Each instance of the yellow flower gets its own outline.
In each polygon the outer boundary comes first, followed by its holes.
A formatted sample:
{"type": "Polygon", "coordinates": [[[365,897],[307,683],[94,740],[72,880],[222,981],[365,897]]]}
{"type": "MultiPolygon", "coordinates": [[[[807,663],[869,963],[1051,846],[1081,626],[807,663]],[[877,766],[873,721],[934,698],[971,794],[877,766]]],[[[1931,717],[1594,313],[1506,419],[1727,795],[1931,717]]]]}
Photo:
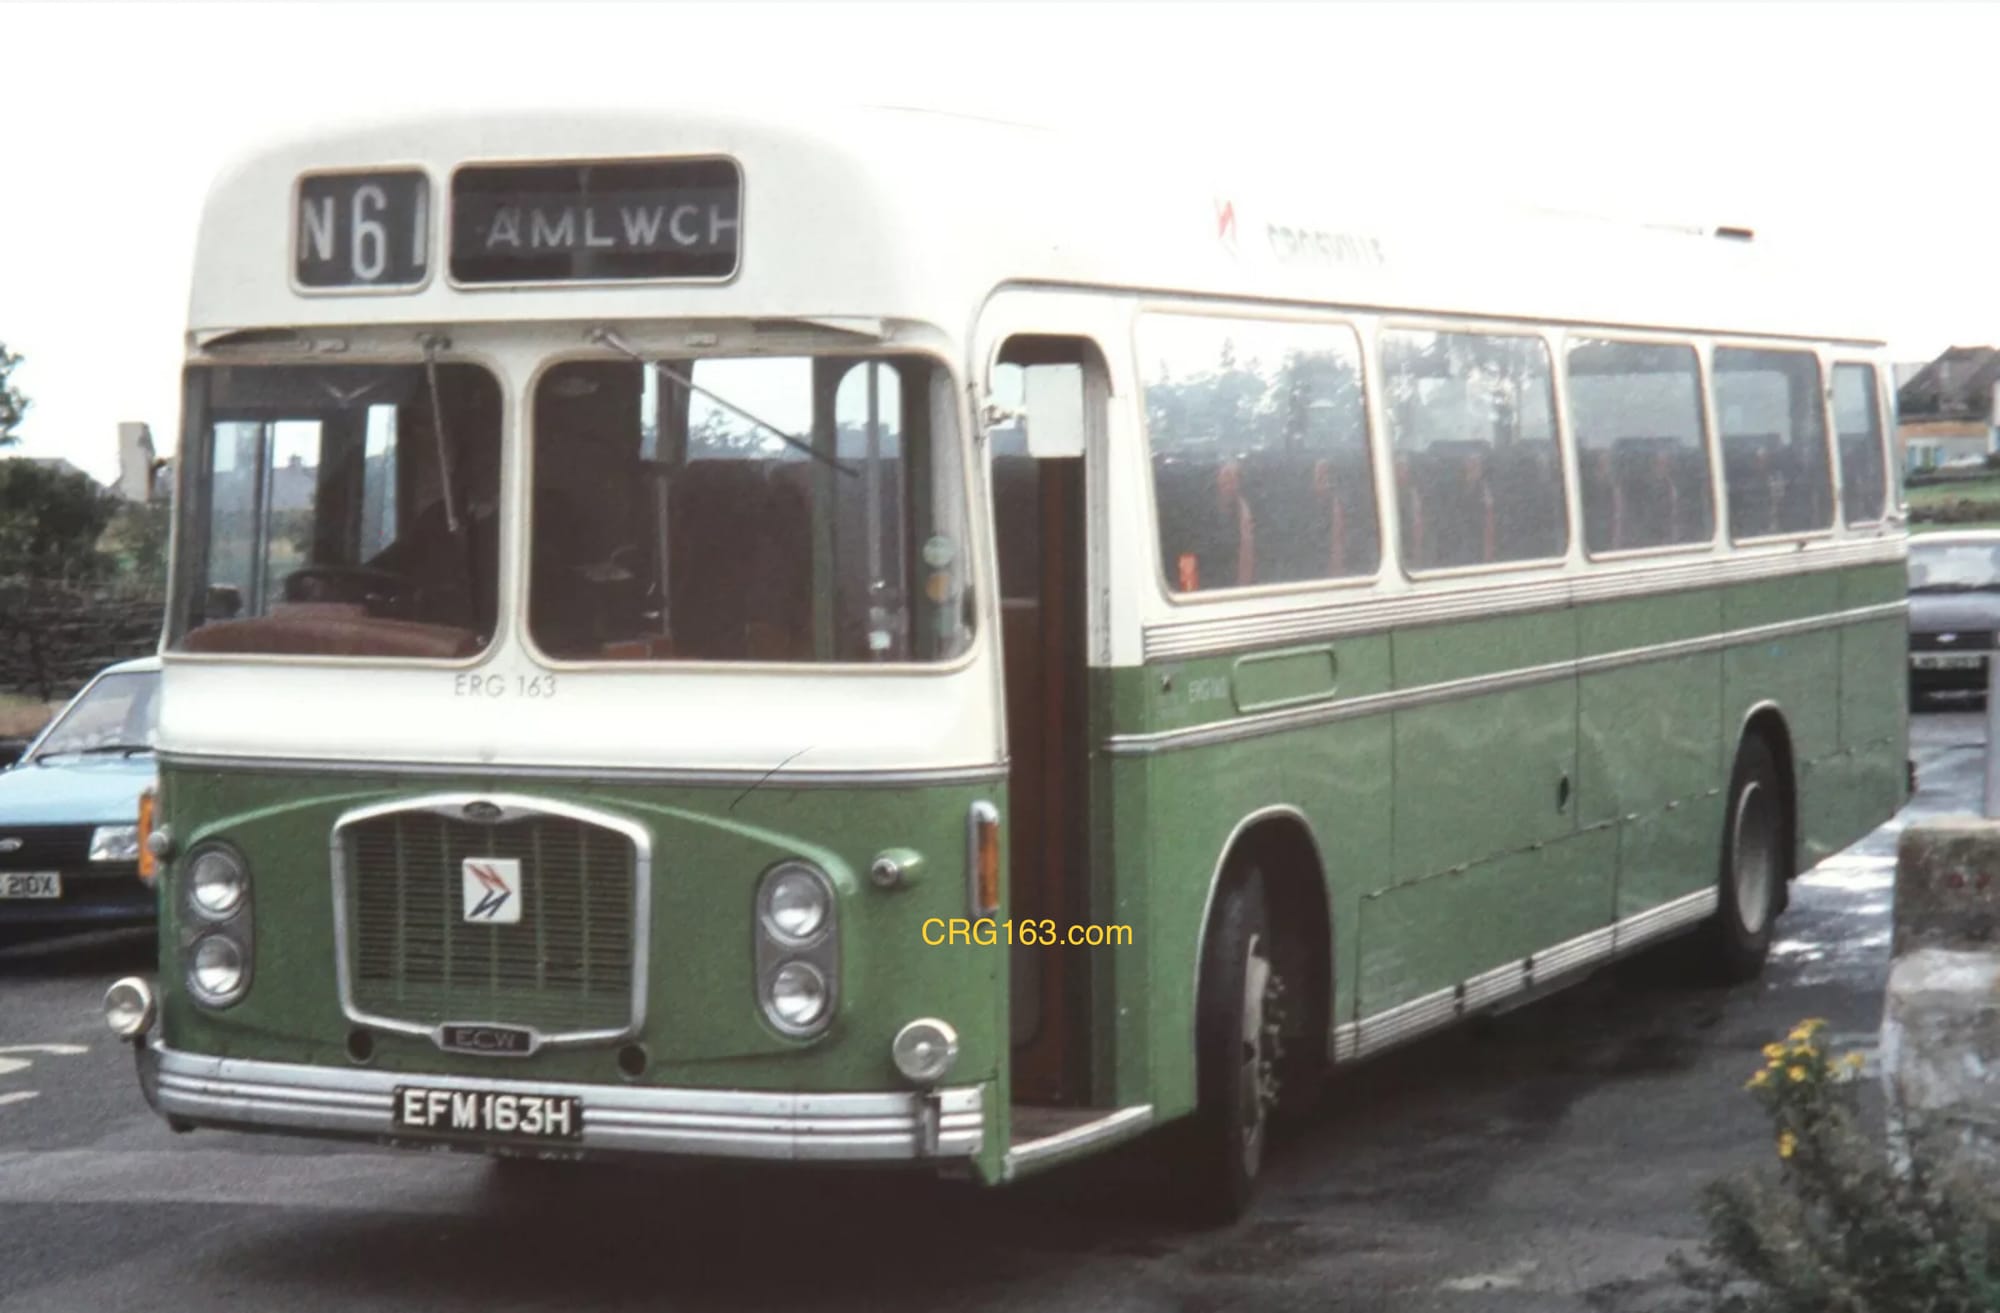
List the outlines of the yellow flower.
{"type": "Polygon", "coordinates": [[[1793,1132],[1787,1130],[1780,1135],[1777,1144],[1777,1150],[1781,1159],[1788,1159],[1793,1156],[1797,1146],[1797,1138],[1793,1132]]]}
{"type": "Polygon", "coordinates": [[[1848,1053],[1837,1060],[1837,1065],[1846,1070],[1859,1072],[1865,1065],[1866,1059],[1863,1053],[1858,1051],[1848,1053]]]}
{"type": "Polygon", "coordinates": [[[1824,1018],[1812,1018],[1803,1021],[1793,1028],[1788,1037],[1794,1040],[1803,1040],[1811,1037],[1828,1024],[1824,1018]]]}
{"type": "Polygon", "coordinates": [[[1769,1069],[1756,1071],[1747,1083],[1746,1088],[1753,1089],[1766,1087],[1769,1083],[1769,1069]]]}
{"type": "Polygon", "coordinates": [[[1774,1043],[1765,1045],[1762,1050],[1763,1055],[1773,1063],[1781,1061],[1785,1055],[1785,1050],[1782,1045],[1774,1043]]]}
{"type": "Polygon", "coordinates": [[[1807,1077],[1807,1070],[1800,1066],[1794,1065],[1787,1068],[1786,1073],[1789,1079],[1795,1083],[1803,1082],[1807,1077]]]}

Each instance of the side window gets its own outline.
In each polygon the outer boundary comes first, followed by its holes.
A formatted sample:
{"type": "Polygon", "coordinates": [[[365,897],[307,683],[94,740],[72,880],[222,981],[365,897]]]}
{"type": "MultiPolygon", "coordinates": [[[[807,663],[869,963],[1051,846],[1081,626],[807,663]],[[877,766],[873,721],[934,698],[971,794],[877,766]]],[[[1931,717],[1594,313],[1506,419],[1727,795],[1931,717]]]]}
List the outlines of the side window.
{"type": "Polygon", "coordinates": [[[374,556],[387,548],[398,536],[397,493],[398,470],[397,461],[397,407],[389,405],[371,405],[367,411],[362,481],[361,536],[360,550],[363,558],[374,556]]]}
{"type": "Polygon", "coordinates": [[[1846,521],[1852,525],[1873,524],[1882,518],[1887,476],[1875,372],[1872,366],[1861,364],[1837,364],[1832,371],[1835,424],[1841,455],[1842,507],[1846,521]]]}
{"type": "Polygon", "coordinates": [[[1370,576],[1380,565],[1380,537],[1364,404],[1359,339],[1349,326],[1150,314],[1141,320],[1138,336],[1162,562],[1169,587],[1182,594],[1253,585],[1370,576]]]}
{"type": "Polygon", "coordinates": [[[1544,341],[1531,336],[1397,330],[1382,334],[1382,363],[1401,516],[1401,540],[1405,565],[1422,570],[1560,557],[1568,547],[1566,508],[1555,429],[1551,359],[1544,341]]]}
{"type": "Polygon", "coordinates": [[[1800,351],[1719,347],[1714,352],[1713,379],[1728,491],[1729,532],[1737,539],[1829,529],[1833,521],[1832,486],[1817,358],[1800,351]]]}
{"type": "Polygon", "coordinates": [[[1040,472],[1027,447],[1027,428],[1034,416],[1025,414],[1032,377],[1060,382],[1052,391],[1072,398],[1081,406],[1085,386],[1082,364],[1040,362],[1025,364],[1002,360],[992,370],[993,402],[1014,417],[990,430],[991,480],[996,519],[1013,531],[999,534],[999,585],[1002,602],[1039,600],[1043,584],[1040,534],[1027,529],[1040,524],[1040,472]]]}
{"type": "Polygon", "coordinates": [[[321,468],[322,423],[312,420],[279,419],[272,421],[226,421],[217,423],[211,453],[209,596],[220,619],[240,614],[262,614],[276,598],[278,582],[312,560],[326,527],[315,520],[321,468]]]}
{"type": "Polygon", "coordinates": [[[1586,547],[1592,554],[1711,541],[1714,527],[1709,460],[1705,435],[1697,354],[1692,346],[1577,339],[1568,348],[1566,362],[1570,427],[1577,445],[1586,547]]]}

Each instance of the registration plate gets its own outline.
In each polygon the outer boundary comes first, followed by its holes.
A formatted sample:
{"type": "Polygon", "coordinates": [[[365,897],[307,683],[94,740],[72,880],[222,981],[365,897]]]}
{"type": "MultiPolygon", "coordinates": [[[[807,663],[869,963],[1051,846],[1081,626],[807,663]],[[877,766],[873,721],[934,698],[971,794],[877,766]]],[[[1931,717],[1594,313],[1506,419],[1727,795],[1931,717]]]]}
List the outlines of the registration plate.
{"type": "Polygon", "coordinates": [[[393,1121],[397,1129],[429,1133],[485,1136],[541,1141],[573,1141],[581,1138],[581,1100],[575,1096],[485,1091],[460,1091],[401,1085],[395,1089],[393,1121]]]}
{"type": "Polygon", "coordinates": [[[1985,655],[1977,653],[1963,654],[1912,654],[1911,659],[1912,666],[1921,669],[1968,669],[1979,668],[1984,664],[1985,655]]]}
{"type": "Polygon", "coordinates": [[[62,893],[60,872],[13,872],[0,874],[0,899],[59,899],[62,893]]]}

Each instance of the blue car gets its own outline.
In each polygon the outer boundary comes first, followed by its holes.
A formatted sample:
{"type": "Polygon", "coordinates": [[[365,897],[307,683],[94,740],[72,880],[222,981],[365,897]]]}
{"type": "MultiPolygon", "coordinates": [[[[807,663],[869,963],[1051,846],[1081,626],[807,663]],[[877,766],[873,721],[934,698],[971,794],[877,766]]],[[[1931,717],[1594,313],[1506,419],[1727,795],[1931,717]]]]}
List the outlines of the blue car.
{"type": "Polygon", "coordinates": [[[153,924],[156,910],[154,891],[139,879],[137,824],[140,794],[154,781],[159,660],[148,658],[112,665],[94,678],[32,742],[18,762],[0,773],[0,929],[29,925],[82,927],[153,924]]]}

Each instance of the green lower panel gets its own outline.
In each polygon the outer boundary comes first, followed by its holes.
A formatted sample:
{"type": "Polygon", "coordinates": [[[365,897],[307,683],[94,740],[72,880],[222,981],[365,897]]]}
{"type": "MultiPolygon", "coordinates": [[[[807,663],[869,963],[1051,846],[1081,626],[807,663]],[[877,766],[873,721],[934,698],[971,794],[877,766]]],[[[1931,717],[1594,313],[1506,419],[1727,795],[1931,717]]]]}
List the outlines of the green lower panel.
{"type": "Polygon", "coordinates": [[[1579,820],[1586,824],[1657,810],[1672,800],[1696,795],[1715,787],[1724,751],[1720,720],[1721,656],[1716,653],[1699,653],[1582,677],[1579,682],[1580,742],[1579,820]]]}
{"type": "Polygon", "coordinates": [[[1872,831],[1883,817],[1892,814],[1903,802],[1907,776],[1903,741],[1899,738],[1847,751],[1800,767],[1800,869],[1804,869],[1849,846],[1872,831]]]}
{"type": "Polygon", "coordinates": [[[1286,774],[1291,735],[1164,755],[1149,762],[1149,824],[1132,836],[1146,850],[1149,915],[1136,928],[1136,944],[1146,954],[1150,992],[1143,996],[1152,1060],[1149,1076],[1158,1115],[1173,1116],[1194,1106],[1193,1008],[1199,941],[1218,862],[1241,819],[1288,797],[1286,774]]]}
{"type": "Polygon", "coordinates": [[[1619,825],[1616,918],[1628,919],[1670,900],[1711,887],[1717,882],[1724,807],[1724,798],[1719,793],[1693,796],[1670,808],[1655,811],[1619,825]]]}
{"type": "Polygon", "coordinates": [[[1839,746],[1845,749],[1902,739],[1906,735],[1908,659],[1907,621],[1900,616],[1846,627],[1841,634],[1840,661],[1840,715],[1839,746]]]}
{"type": "Polygon", "coordinates": [[[1607,826],[1531,851],[1513,853],[1455,872],[1396,886],[1362,900],[1360,1006],[1363,1017],[1454,985],[1481,972],[1605,926],[1609,919],[1616,859],[1616,834],[1607,826]]]}
{"type": "Polygon", "coordinates": [[[1567,678],[1528,688],[1434,704],[1394,713],[1394,880],[1399,884],[1536,843],[1558,839],[1575,829],[1576,747],[1576,680],[1567,678]]]}
{"type": "Polygon", "coordinates": [[[1725,735],[1731,752],[1744,719],[1760,702],[1774,705],[1783,713],[1796,760],[1817,760],[1837,750],[1841,638],[1837,631],[1828,630],[1787,636],[1731,648],[1723,656],[1725,735]]]}

